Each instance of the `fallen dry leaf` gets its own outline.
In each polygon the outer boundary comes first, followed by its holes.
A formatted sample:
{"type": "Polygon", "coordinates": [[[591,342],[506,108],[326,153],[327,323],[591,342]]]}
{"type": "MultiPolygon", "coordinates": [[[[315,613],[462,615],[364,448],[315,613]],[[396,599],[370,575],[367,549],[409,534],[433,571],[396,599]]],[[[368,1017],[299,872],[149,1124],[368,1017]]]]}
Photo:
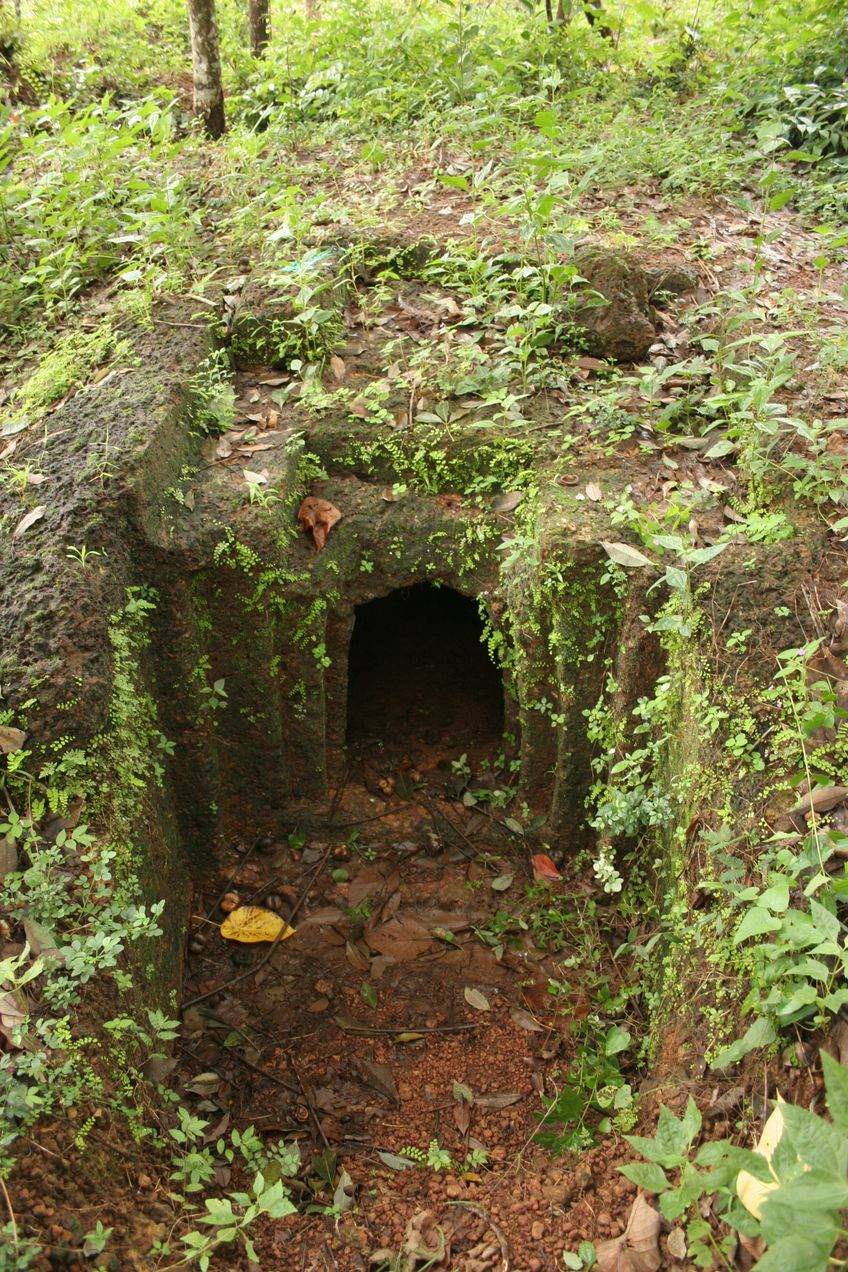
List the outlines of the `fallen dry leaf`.
{"type": "Polygon", "coordinates": [[[617,542],[601,541],[601,545],[610,559],[615,563],[628,569],[649,567],[653,565],[652,561],[637,549],[623,542],[617,542]]]}
{"type": "Polygon", "coordinates": [[[0,995],[0,1033],[12,1046],[12,1035],[15,1028],[21,1025],[28,1015],[27,1001],[21,990],[13,991],[0,995]]]}
{"type": "Polygon", "coordinates": [[[469,1129],[471,1120],[471,1113],[469,1107],[463,1102],[459,1102],[454,1105],[453,1114],[455,1125],[461,1136],[465,1136],[469,1129]]]}
{"type": "Polygon", "coordinates": [[[543,882],[559,880],[563,878],[551,858],[545,853],[536,854],[531,857],[531,863],[533,868],[534,878],[537,882],[543,882]]]}
{"type": "Polygon", "coordinates": [[[545,1032],[545,1027],[537,1022],[529,1012],[520,1008],[512,1008],[509,1014],[512,1021],[521,1028],[531,1032],[545,1032]]]}
{"type": "Polygon", "coordinates": [[[18,539],[34,524],[44,516],[46,510],[46,506],[42,505],[33,509],[23,517],[17,525],[13,533],[13,538],[18,539]]]}
{"type": "Polygon", "coordinates": [[[509,1107],[524,1098],[520,1092],[505,1092],[505,1093],[486,1095],[479,1095],[475,1097],[475,1106],[486,1109],[499,1110],[509,1107]]]}
{"type": "Polygon", "coordinates": [[[641,1192],[633,1203],[624,1233],[619,1237],[598,1243],[596,1248],[598,1272],[657,1272],[661,1265],[661,1258],[658,1245],[660,1215],[647,1201],[641,1192]]]}
{"type": "Polygon", "coordinates": [[[419,1212],[408,1221],[406,1225],[402,1250],[402,1272],[413,1272],[423,1262],[428,1262],[431,1267],[438,1263],[446,1264],[449,1254],[449,1246],[446,1238],[444,1224],[440,1222],[434,1212],[428,1210],[419,1212]]]}
{"type": "Polygon", "coordinates": [[[509,491],[498,495],[492,500],[491,507],[492,511],[503,516],[515,510],[524,497],[524,492],[520,491],[509,491]]]}
{"type": "Polygon", "coordinates": [[[242,906],[232,911],[223,922],[220,929],[221,935],[226,939],[246,943],[273,941],[282,933],[281,939],[287,939],[295,933],[295,929],[289,927],[279,915],[262,907],[250,906],[242,906]]]}
{"type": "Polygon", "coordinates": [[[399,962],[410,961],[431,950],[433,941],[429,928],[415,916],[403,913],[390,916],[385,922],[368,921],[364,929],[364,938],[369,948],[382,955],[389,956],[399,962]]]}
{"type": "Polygon", "coordinates": [[[603,496],[600,486],[596,483],[589,482],[585,488],[585,492],[588,499],[593,502],[599,502],[603,496]]]}
{"type": "Polygon", "coordinates": [[[315,926],[327,926],[335,924],[341,921],[344,917],[343,911],[337,907],[331,906],[326,906],[315,910],[300,922],[300,927],[315,926]]]}
{"type": "Polygon", "coordinates": [[[465,1000],[472,1008],[481,1011],[490,1011],[492,1007],[484,994],[476,988],[466,986],[463,991],[465,1000]]]}
{"type": "Polygon", "coordinates": [[[806,795],[794,806],[789,811],[789,815],[798,814],[805,815],[812,810],[818,813],[830,811],[844,801],[848,793],[848,787],[840,786],[825,786],[816,789],[806,795]]]}
{"type": "Polygon", "coordinates": [[[668,1252],[676,1259],[682,1260],[686,1257],[687,1245],[685,1234],[682,1228],[676,1227],[669,1234],[667,1241],[668,1252]]]}
{"type": "Polygon", "coordinates": [[[20,750],[27,738],[27,734],[23,731],[12,726],[2,725],[0,728],[0,753],[5,754],[10,754],[20,750]]]}
{"type": "Polygon", "coordinates": [[[337,355],[332,355],[329,361],[331,369],[336,380],[340,382],[344,380],[346,373],[346,365],[343,359],[337,355]]]}
{"type": "Polygon", "coordinates": [[[352,1066],[366,1084],[389,1101],[396,1104],[400,1104],[400,1097],[391,1071],[387,1066],[371,1061],[357,1057],[353,1057],[352,1066]]]}
{"type": "Polygon", "coordinates": [[[316,549],[321,552],[326,544],[329,533],[342,516],[340,511],[327,501],[313,496],[308,496],[303,500],[298,513],[298,518],[301,528],[305,533],[311,530],[316,549]]]}

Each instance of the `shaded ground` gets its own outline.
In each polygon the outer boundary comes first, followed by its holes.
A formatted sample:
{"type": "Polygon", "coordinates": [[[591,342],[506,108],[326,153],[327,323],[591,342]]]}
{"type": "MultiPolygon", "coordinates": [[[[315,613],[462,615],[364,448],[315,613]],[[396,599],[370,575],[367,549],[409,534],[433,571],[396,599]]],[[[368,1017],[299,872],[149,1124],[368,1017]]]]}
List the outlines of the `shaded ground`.
{"type": "MultiPolygon", "coordinates": [[[[618,1150],[609,1146],[582,1159],[577,1170],[552,1158],[533,1141],[548,1098],[556,1097],[590,1003],[578,986],[568,998],[558,998],[586,950],[580,890],[563,880],[533,887],[528,845],[494,821],[431,789],[379,803],[360,788],[351,788],[335,814],[339,827],[230,854],[214,883],[227,895],[224,905],[256,904],[286,911],[301,902],[294,936],[279,944],[256,975],[228,986],[268,949],[228,943],[215,930],[223,915],[209,885],[202,896],[207,919],[196,919],[186,990],[183,1069],[202,1073],[200,1110],[214,1122],[223,1115],[302,1146],[302,1197],[330,1210],[343,1166],[357,1209],[334,1222],[300,1215],[269,1232],[274,1267],[366,1267],[379,1249],[397,1257],[416,1232],[443,1230],[450,1268],[558,1267],[564,1246],[622,1232],[635,1189],[607,1169],[618,1150]],[[446,1155],[438,1172],[400,1159],[410,1149],[424,1156],[433,1142],[446,1155]]],[[[595,946],[589,977],[617,990],[615,969],[606,949],[595,946]]]]}

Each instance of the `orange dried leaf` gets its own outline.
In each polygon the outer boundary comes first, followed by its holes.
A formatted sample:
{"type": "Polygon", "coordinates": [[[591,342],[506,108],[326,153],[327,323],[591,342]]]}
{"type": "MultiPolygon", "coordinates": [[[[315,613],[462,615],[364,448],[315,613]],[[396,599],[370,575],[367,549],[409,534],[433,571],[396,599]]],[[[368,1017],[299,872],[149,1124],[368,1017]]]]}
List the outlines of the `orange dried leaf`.
{"type": "Polygon", "coordinates": [[[342,517],[342,513],[328,501],[312,496],[307,496],[303,501],[298,513],[298,519],[302,530],[307,533],[311,530],[314,542],[318,551],[323,550],[330,532],[335,525],[342,517]]]}
{"type": "Polygon", "coordinates": [[[531,856],[531,863],[533,867],[534,876],[537,881],[558,880],[563,878],[551,858],[546,854],[541,853],[531,856]]]}

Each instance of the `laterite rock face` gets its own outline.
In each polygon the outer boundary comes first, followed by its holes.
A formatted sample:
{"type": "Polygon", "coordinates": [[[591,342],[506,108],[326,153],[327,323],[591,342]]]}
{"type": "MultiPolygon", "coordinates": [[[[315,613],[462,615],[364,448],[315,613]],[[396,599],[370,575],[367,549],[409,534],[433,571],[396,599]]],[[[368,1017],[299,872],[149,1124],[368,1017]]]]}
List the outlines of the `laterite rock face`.
{"type": "MultiPolygon", "coordinates": [[[[586,839],[584,802],[593,776],[585,716],[612,684],[622,719],[663,673],[663,652],[643,620],[661,601],[657,569],[612,567],[604,543],[631,538],[613,509],[632,487],[655,482],[655,457],[638,436],[618,449],[598,445],[590,425],[563,422],[561,393],[516,396],[488,393],[460,303],[443,283],[415,280],[441,259],[434,244],[312,249],[288,271],[236,278],[222,294],[223,327],[208,330],[183,308],[162,309],[149,330],[132,335],[136,363],[73,397],[47,418],[43,439],[21,435],[18,451],[43,473],[43,515],[22,533],[2,540],[6,594],[1,620],[4,702],[14,710],[31,698],[31,742],[45,754],[59,736],[81,746],[107,725],[112,669],[107,623],[132,588],[143,588],[155,604],[144,670],[164,734],[174,745],[163,798],[178,828],[186,860],[201,862],[215,836],[247,821],[260,829],[327,802],[349,762],[348,661],[357,615],[370,602],[425,585],[451,590],[478,608],[479,632],[501,676],[503,736],[478,745],[515,758],[520,792],[566,852],[586,839]],[[306,366],[320,348],[324,370],[306,366]]],[[[793,639],[794,621],[774,614],[818,571],[822,547],[812,533],[798,544],[733,545],[704,572],[717,622],[733,607],[733,624],[765,632],[769,643],[793,639]],[[767,614],[757,602],[753,579],[768,587],[767,614]]],[[[682,267],[648,274],[626,257],[586,250],[574,260],[583,278],[608,303],[574,310],[593,349],[624,360],[641,357],[657,330],[653,295],[674,296],[695,280],[682,267]]],[[[677,463],[681,481],[698,458],[684,454],[677,463]]],[[[448,629],[433,644],[451,644],[448,629]]]]}

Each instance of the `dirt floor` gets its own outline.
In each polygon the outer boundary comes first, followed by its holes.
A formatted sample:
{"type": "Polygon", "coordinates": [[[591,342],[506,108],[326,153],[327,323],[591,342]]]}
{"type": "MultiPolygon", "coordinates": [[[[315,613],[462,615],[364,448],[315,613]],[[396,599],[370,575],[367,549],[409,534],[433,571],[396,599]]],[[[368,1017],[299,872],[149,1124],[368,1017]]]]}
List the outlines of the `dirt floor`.
{"type": "MultiPolygon", "coordinates": [[[[492,947],[499,911],[518,910],[533,874],[529,847],[492,817],[464,807],[460,798],[414,780],[412,766],[381,775],[387,787],[401,785],[408,795],[379,799],[353,780],[321,834],[236,846],[198,901],[184,1007],[184,1085],[202,1092],[197,1108],[215,1123],[223,1117],[300,1144],[304,1166],[297,1185],[320,1213],[277,1223],[261,1245],[272,1250],[271,1267],[362,1269],[421,1248],[440,1255],[440,1265],[465,1270],[507,1267],[530,1270],[561,1266],[561,1252],[587,1238],[618,1236],[624,1229],[636,1188],[609,1169],[626,1146],[616,1140],[575,1160],[553,1158],[534,1141],[547,1098],[555,1097],[572,1054],[574,1029],[589,1002],[548,992],[572,974],[574,948],[539,945],[532,931],[510,930],[492,947]],[[298,904],[295,935],[281,942],[254,975],[269,946],[240,945],[220,937],[221,904],[260,905],[287,913],[298,904]],[[451,1160],[439,1171],[401,1159],[411,1149],[424,1151],[434,1142],[451,1160]],[[330,1216],[342,1169],[356,1210],[330,1216]]],[[[550,905],[578,908],[571,883],[550,880],[550,905]]]]}

